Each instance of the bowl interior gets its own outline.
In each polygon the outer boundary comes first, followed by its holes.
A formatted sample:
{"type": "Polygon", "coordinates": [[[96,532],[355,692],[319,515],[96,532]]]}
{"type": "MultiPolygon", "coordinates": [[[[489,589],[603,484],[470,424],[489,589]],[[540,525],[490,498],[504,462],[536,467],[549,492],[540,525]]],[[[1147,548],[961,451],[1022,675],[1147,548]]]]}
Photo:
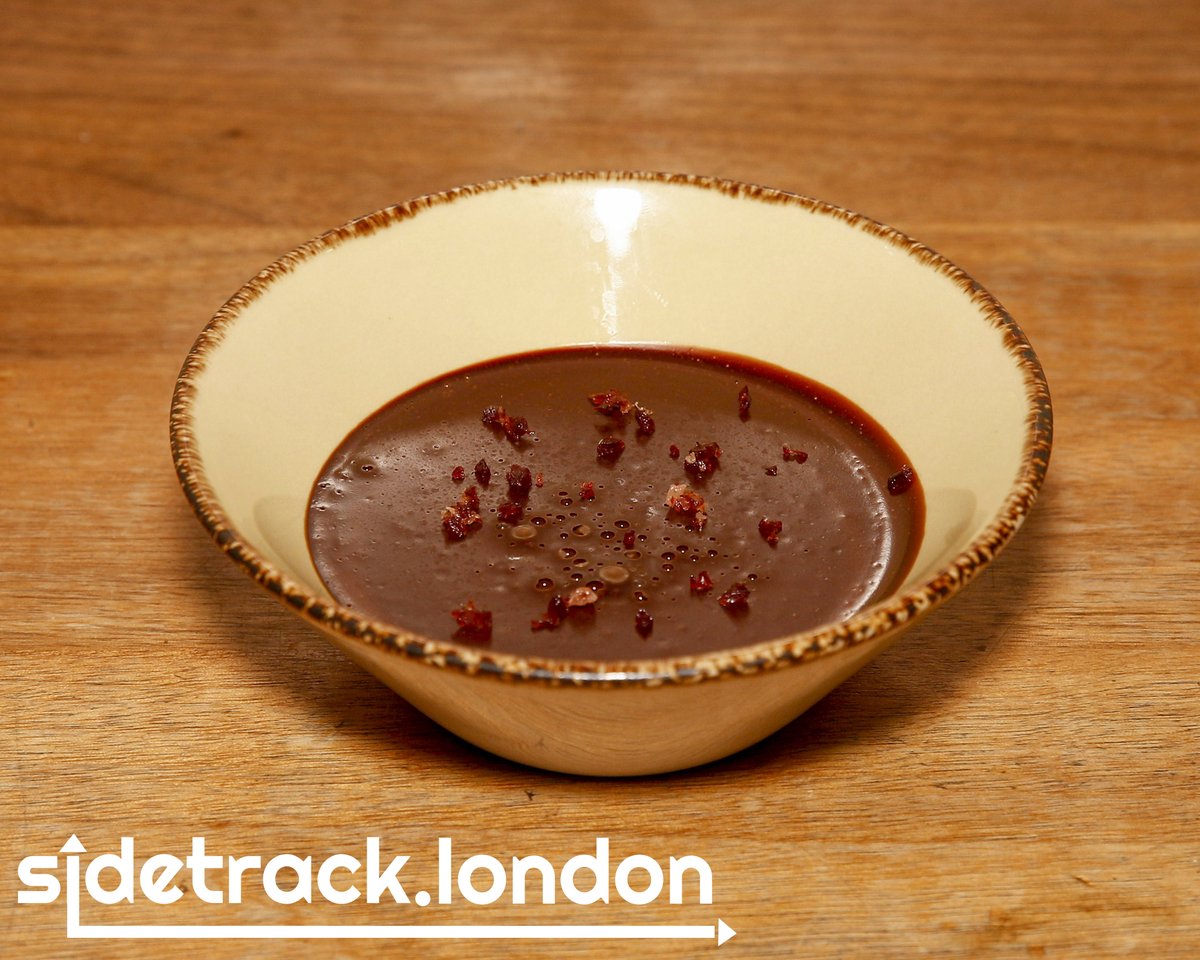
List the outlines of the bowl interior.
{"type": "Polygon", "coordinates": [[[743,354],[795,370],[838,390],[874,416],[908,452],[924,484],[927,500],[926,534],[906,587],[928,579],[961,552],[1001,513],[1027,465],[1033,410],[1028,369],[999,307],[953,266],[884,227],[812,201],[725,183],[607,175],[582,175],[490,185],[423,200],[371,216],[314,241],[264,271],[226,305],[207,329],[185,378],[191,383],[190,439],[212,498],[240,540],[297,585],[328,601],[305,546],[304,516],[312,482],[330,452],[359,421],[401,392],[450,371],[487,358],[547,347],[583,343],[677,343],[743,354]]]}

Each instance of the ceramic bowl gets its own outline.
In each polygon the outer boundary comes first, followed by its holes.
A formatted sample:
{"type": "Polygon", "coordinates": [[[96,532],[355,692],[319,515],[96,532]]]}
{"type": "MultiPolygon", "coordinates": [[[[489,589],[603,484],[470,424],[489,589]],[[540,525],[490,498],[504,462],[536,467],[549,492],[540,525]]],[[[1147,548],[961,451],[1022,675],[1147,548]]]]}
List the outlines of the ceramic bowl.
{"type": "Polygon", "coordinates": [[[889,646],[899,634],[978,575],[1021,525],[1044,478],[1050,452],[1051,408],[1043,371],[1021,330],[993,297],[948,260],[887,226],[803,196],[718,179],[621,172],[554,175],[486,183],[421,198],[360,218],[306,243],[262,270],[221,308],[200,334],[182,368],[172,404],[171,437],[177,472],[199,518],[226,555],[360,664],[437,722],[489,751],[539,768],[590,775],[632,775],[671,771],[722,758],[776,731],[889,646]],[[872,414],[908,453],[923,481],[928,506],[923,546],[902,588],[852,619],[754,646],[663,661],[569,663],[507,655],[405,631],[403,624],[368,623],[334,602],[317,577],[305,544],[305,513],[312,483],[330,452],[363,418],[409,387],[480,360],[564,344],[643,342],[690,345],[762,358],[827,384],[872,414]]]}

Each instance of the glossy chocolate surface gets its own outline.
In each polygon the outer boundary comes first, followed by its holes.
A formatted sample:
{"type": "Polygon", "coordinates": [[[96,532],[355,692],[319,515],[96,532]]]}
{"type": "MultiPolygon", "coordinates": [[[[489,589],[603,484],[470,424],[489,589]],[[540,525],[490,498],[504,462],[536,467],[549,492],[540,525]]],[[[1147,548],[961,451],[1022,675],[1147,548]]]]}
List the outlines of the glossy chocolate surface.
{"type": "Polygon", "coordinates": [[[889,436],[860,410],[827,388],[769,365],[729,355],[637,347],[583,347],[509,357],[448,375],[397,398],[354,430],[332,455],[314,486],[308,519],[309,545],[317,570],[338,601],[363,615],[432,637],[479,642],[451,616],[470,602],[493,617],[488,649],[568,660],[621,660],[666,657],[743,646],[845,618],[896,588],[909,568],[920,543],[924,508],[919,479],[895,481],[909,462],[889,436]],[[637,407],[605,414],[618,400],[588,399],[612,391],[637,407]],[[479,522],[469,507],[472,487],[477,492],[479,522]],[[521,467],[529,469],[532,484],[524,494],[521,467]],[[564,616],[555,596],[574,604],[564,616]],[[526,419],[529,434],[511,425],[526,419]]]}

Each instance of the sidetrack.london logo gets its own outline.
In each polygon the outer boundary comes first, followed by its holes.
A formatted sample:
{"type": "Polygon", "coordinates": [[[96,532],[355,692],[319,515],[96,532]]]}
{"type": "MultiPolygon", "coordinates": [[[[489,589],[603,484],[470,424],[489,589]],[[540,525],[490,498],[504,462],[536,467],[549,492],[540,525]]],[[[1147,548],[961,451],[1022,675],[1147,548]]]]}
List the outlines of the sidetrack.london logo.
{"type": "Polygon", "coordinates": [[[512,905],[568,903],[580,906],[618,902],[638,906],[655,903],[712,905],[714,876],[708,862],[696,855],[670,856],[665,866],[650,855],[635,853],[613,862],[608,837],[596,837],[593,850],[570,857],[560,868],[537,854],[503,860],[483,852],[457,858],[452,837],[438,837],[436,848],[436,883],[432,889],[406,889],[402,873],[412,858],[408,855],[384,856],[379,837],[366,837],[360,856],[337,852],[320,861],[286,852],[268,858],[210,853],[205,837],[191,837],[191,852],[184,858],[158,851],[139,861],[135,838],[120,837],[119,852],[101,852],[84,865],[85,845],[73,834],[55,855],[30,855],[18,864],[19,904],[52,904],[65,894],[68,938],[146,939],[293,938],[458,939],[707,939],[720,946],[735,934],[723,920],[699,924],[528,924],[248,925],[125,925],[82,922],[82,899],[102,907],[143,901],[162,906],[179,903],[189,892],[202,903],[240,905],[246,893],[263,892],[274,903],[285,905],[323,901],[337,905],[362,902],[420,908],[431,905],[485,905],[504,901],[512,905]]]}

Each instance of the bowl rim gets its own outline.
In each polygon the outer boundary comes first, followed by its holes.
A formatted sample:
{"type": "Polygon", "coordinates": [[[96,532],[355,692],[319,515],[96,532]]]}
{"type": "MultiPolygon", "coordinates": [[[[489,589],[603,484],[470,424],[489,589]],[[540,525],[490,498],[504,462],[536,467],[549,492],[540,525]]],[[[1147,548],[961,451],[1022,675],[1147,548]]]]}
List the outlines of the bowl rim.
{"type": "Polygon", "coordinates": [[[1046,476],[1052,443],[1053,421],[1049,389],[1042,366],[1023,331],[996,298],[956,264],[898,230],[847,209],[808,196],[724,178],[647,171],[581,170],[491,180],[425,195],[387,207],[327,231],[282,255],[250,279],[217,310],[196,338],[185,359],[174,388],[170,413],[170,443],[177,476],[194,512],[221,550],[254,580],[311,623],[347,641],[436,668],[513,681],[597,687],[694,683],[729,677],[754,675],[831,656],[901,629],[958,592],[990,563],[1018,530],[1031,509],[1046,476]],[[710,190],[756,202],[794,205],[810,213],[832,217],[890,243],[958,284],[985,322],[1002,331],[1004,345],[1023,377],[1027,416],[1021,466],[998,513],[963,550],[915,587],[875,603],[847,620],[747,646],[662,659],[618,661],[569,661],[512,654],[425,637],[389,624],[362,618],[339,604],[321,599],[268,562],[237,532],[208,483],[192,429],[193,404],[206,360],[247,306],[311,257],[345,242],[394,226],[432,207],[503,189],[534,189],[542,185],[578,182],[637,182],[710,190]]]}

